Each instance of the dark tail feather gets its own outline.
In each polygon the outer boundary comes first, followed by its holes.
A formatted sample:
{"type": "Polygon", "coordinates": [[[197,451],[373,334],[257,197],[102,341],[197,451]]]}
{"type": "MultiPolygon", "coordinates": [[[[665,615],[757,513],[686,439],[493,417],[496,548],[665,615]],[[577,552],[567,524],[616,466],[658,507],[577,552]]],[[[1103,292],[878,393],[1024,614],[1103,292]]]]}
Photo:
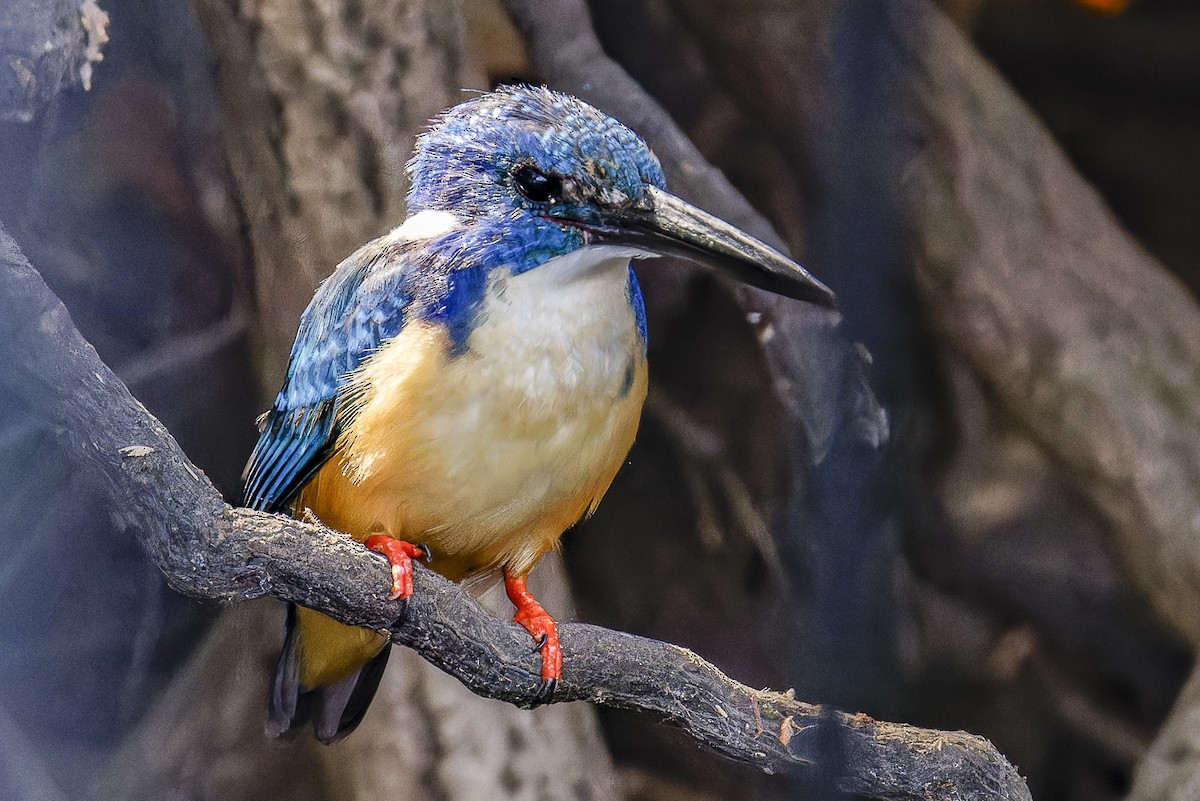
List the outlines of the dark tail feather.
{"type": "Polygon", "coordinates": [[[307,723],[311,722],[317,739],[327,745],[342,739],[359,725],[376,693],[392,648],[387,645],[359,670],[335,684],[308,690],[299,685],[298,640],[295,606],[289,603],[284,646],[281,652],[268,702],[267,733],[277,737],[293,735],[307,723]]]}
{"type": "Polygon", "coordinates": [[[287,607],[287,616],[285,626],[285,640],[279,658],[268,701],[268,713],[267,730],[268,734],[278,737],[290,732],[304,721],[297,721],[297,710],[300,693],[298,674],[298,663],[297,646],[299,637],[296,624],[296,606],[289,603],[287,607]]]}
{"type": "Polygon", "coordinates": [[[355,729],[362,720],[374,698],[387,665],[389,656],[392,649],[390,642],[374,657],[359,670],[348,700],[343,707],[338,718],[338,725],[332,740],[325,740],[318,731],[317,737],[328,743],[345,736],[355,729]]]}

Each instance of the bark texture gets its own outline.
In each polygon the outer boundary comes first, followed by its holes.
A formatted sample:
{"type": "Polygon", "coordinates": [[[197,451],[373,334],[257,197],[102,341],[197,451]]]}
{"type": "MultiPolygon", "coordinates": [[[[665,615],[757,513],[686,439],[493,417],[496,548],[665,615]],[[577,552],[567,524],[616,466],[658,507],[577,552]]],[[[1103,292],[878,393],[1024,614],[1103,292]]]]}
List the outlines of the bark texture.
{"type": "Polygon", "coordinates": [[[93,64],[102,60],[102,49],[107,40],[107,14],[94,1],[56,0],[47,3],[36,0],[9,0],[0,23],[0,121],[28,123],[62,91],[80,84],[90,89],[93,64]]]}
{"type": "Polygon", "coordinates": [[[964,43],[960,31],[932,11],[914,7],[890,16],[910,87],[916,149],[908,152],[909,179],[902,188],[909,205],[918,279],[946,339],[962,352],[1000,401],[1036,435],[1111,527],[1113,545],[1136,584],[1175,631],[1194,646],[1200,639],[1200,400],[1200,307],[1185,287],[1130,238],[1097,195],[1071,167],[1056,144],[1011,91],[964,43]],[[971,109],[970,116],[947,113],[959,108],[971,109]]]}
{"type": "Polygon", "coordinates": [[[219,90],[227,120],[227,150],[253,251],[263,385],[277,387],[301,313],[317,283],[359,245],[399,224],[404,218],[405,165],[417,131],[435,114],[458,101],[463,86],[479,86],[464,50],[464,25],[460,4],[392,0],[382,3],[261,2],[252,4],[199,0],[193,4],[213,47],[219,90]]]}
{"type": "MultiPolygon", "coordinates": [[[[1108,525],[1111,546],[1133,583],[1176,634],[1195,648],[1200,640],[1200,309],[1188,290],[1130,238],[1098,196],[1073,170],[1055,143],[996,75],[980,63],[948,23],[931,13],[926,18],[898,15],[891,17],[914,81],[910,99],[923,132],[904,191],[911,204],[918,279],[945,337],[962,351],[997,399],[1033,433],[1108,525]],[[951,117],[944,108],[971,108],[972,114],[951,117]]],[[[1193,673],[1167,723],[1137,769],[1130,799],[1189,798],[1200,780],[1200,755],[1183,733],[1200,709],[1193,673]]]]}

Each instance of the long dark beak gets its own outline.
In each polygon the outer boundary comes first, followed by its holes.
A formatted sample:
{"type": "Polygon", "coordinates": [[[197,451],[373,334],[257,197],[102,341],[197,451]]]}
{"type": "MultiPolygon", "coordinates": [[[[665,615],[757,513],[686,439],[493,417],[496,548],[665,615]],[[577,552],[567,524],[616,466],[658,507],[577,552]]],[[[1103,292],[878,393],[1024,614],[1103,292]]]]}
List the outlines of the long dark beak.
{"type": "Polygon", "coordinates": [[[664,191],[649,187],[649,203],[603,213],[602,224],[583,224],[597,243],[621,244],[664,255],[677,255],[725,273],[747,284],[776,293],[831,308],[836,308],[836,299],[833,292],[798,264],[764,243],[718,218],[664,191]]]}

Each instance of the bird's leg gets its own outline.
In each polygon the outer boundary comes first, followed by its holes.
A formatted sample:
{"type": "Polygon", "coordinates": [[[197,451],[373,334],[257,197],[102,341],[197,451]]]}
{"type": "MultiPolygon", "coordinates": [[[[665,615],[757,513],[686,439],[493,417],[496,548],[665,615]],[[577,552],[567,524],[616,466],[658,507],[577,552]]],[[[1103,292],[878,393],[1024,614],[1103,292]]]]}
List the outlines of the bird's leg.
{"type": "Polygon", "coordinates": [[[542,681],[535,703],[549,703],[561,678],[562,672],[562,653],[554,620],[528,590],[526,584],[526,575],[516,576],[504,569],[504,583],[507,596],[516,608],[513,620],[526,629],[536,642],[535,648],[541,651],[542,659],[541,677],[542,681]]]}
{"type": "Polygon", "coordinates": [[[413,578],[412,557],[427,555],[427,551],[419,546],[382,534],[376,534],[366,538],[364,545],[369,549],[385,556],[391,565],[392,583],[389,599],[394,600],[409,597],[413,591],[413,578]]]}

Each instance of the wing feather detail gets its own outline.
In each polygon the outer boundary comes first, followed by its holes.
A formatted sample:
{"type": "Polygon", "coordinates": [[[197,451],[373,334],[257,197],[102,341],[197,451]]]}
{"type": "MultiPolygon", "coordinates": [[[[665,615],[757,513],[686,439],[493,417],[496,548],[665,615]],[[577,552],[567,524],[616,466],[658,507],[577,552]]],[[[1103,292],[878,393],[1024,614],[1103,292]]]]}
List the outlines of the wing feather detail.
{"type": "Polygon", "coordinates": [[[337,439],[357,411],[360,400],[350,396],[351,379],[356,369],[412,318],[446,326],[455,355],[463,350],[484,297],[490,265],[470,258],[483,251],[466,228],[452,228],[435,240],[421,241],[419,251],[411,240],[393,233],[370,242],[343,261],[319,289],[302,316],[283,388],[261,423],[261,435],[244,472],[244,505],[266,511],[283,511],[326,460],[333,456],[337,439]]]}
{"type": "Polygon", "coordinates": [[[406,277],[411,274],[403,253],[382,238],[367,245],[345,260],[321,286],[303,314],[282,389],[261,424],[261,434],[245,470],[243,505],[265,511],[284,511],[303,486],[333,453],[337,436],[348,421],[344,394],[351,374],[382,342],[401,330],[411,298],[406,277]]]}

